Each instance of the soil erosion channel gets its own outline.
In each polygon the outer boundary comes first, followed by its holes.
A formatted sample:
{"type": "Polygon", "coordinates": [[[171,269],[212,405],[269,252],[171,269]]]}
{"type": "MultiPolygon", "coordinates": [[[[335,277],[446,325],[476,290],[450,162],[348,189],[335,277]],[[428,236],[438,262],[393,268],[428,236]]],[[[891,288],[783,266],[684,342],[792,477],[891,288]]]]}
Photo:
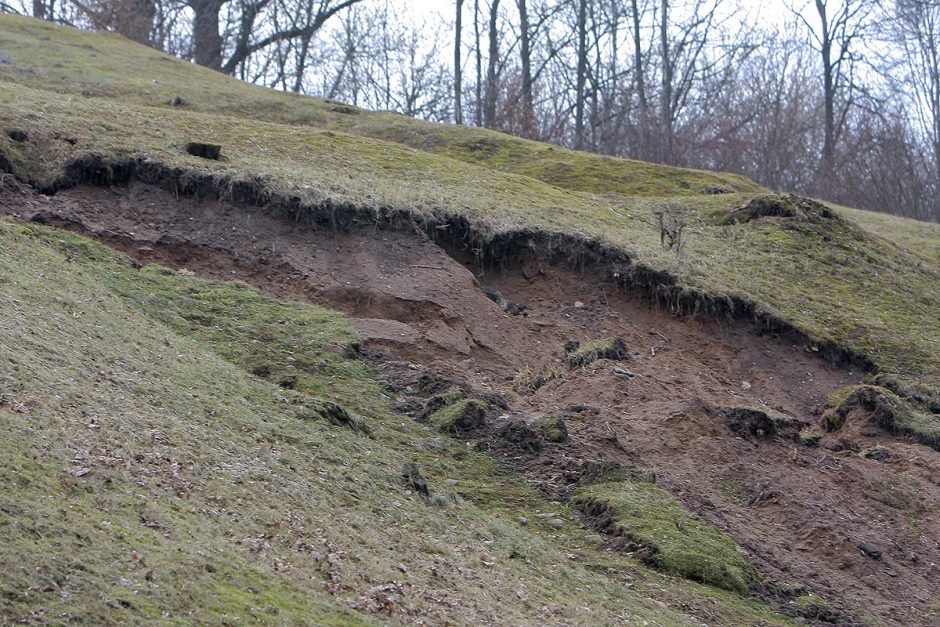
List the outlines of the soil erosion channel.
{"type": "Polygon", "coordinates": [[[0,211],[90,233],[143,262],[157,262],[208,277],[243,280],[277,297],[311,300],[346,312],[363,338],[363,351],[378,361],[401,391],[400,409],[420,415],[421,402],[452,385],[487,403],[486,423],[461,435],[507,460],[554,499],[568,498],[592,462],[614,462],[647,470],[687,508],[731,537],[769,585],[762,591],[778,598],[811,594],[827,599],[833,612],[819,611],[815,619],[864,616],[883,624],[927,624],[940,574],[940,523],[932,505],[940,501],[940,457],[936,451],[892,436],[868,424],[864,412],[851,416],[841,430],[827,434],[814,410],[835,390],[864,379],[860,370],[829,365],[804,347],[766,333],[751,323],[676,316],[653,306],[645,295],[623,291],[606,268],[554,264],[531,249],[483,269],[469,250],[439,245],[419,231],[361,227],[344,233],[296,225],[262,210],[175,198],[154,187],[133,183],[123,188],[78,187],[47,198],[24,190],[0,193],[0,211]],[[557,419],[565,426],[549,435],[535,427],[557,419]],[[769,415],[781,420],[776,427],[761,423],[769,415]]]}

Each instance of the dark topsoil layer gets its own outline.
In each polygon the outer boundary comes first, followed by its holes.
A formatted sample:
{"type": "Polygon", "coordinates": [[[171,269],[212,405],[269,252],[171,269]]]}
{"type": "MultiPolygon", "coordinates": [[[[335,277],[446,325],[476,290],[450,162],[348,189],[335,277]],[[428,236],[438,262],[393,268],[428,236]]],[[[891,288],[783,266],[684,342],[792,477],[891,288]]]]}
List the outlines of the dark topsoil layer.
{"type": "Polygon", "coordinates": [[[462,435],[508,460],[554,498],[566,498],[591,462],[616,462],[650,470],[684,505],[733,537],[770,586],[764,592],[812,593],[827,599],[844,621],[863,614],[882,624],[925,624],[940,576],[940,517],[940,457],[936,451],[886,433],[861,409],[848,415],[838,431],[826,433],[815,410],[831,391],[861,380],[868,364],[834,348],[825,360],[805,349],[802,338],[786,326],[755,318],[745,303],[717,306],[699,298],[700,308],[720,315],[677,316],[667,303],[683,305],[679,291],[657,299],[657,286],[674,285],[665,278],[630,290],[624,274],[631,260],[590,243],[544,239],[535,250],[498,239],[481,255],[469,252],[481,243],[458,224],[437,244],[410,220],[353,220],[339,208],[329,220],[290,219],[281,206],[258,208],[219,200],[216,194],[175,195],[139,181],[114,188],[79,185],[46,198],[26,190],[0,192],[0,212],[85,231],[145,262],[157,262],[212,278],[240,278],[277,297],[310,300],[345,311],[363,336],[364,352],[378,359],[402,394],[403,408],[421,412],[415,397],[428,398],[455,385],[488,402],[487,425],[462,435]],[[629,353],[627,361],[599,360],[575,369],[566,362],[565,344],[620,337],[629,353]],[[562,418],[568,437],[546,438],[535,426],[550,418],[562,418]],[[525,375],[551,368],[563,376],[525,386],[525,375]],[[823,437],[813,447],[800,442],[796,434],[803,423],[823,437]],[[506,302],[527,306],[510,314],[480,288],[498,291],[506,302]],[[864,455],[875,446],[884,447],[888,454],[864,455]],[[879,548],[878,559],[858,546],[879,548]]]}

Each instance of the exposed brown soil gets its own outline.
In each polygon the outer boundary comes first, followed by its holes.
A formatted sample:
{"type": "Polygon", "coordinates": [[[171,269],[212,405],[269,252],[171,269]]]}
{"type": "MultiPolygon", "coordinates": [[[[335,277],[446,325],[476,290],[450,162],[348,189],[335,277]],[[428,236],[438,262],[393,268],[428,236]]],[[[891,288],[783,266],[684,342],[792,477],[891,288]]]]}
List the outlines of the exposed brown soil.
{"type": "Polygon", "coordinates": [[[536,249],[482,268],[472,252],[434,243],[421,231],[363,228],[347,233],[295,225],[265,210],[174,198],[156,188],[136,183],[116,189],[81,186],[47,198],[25,190],[0,192],[0,212],[86,231],[146,262],[157,262],[210,277],[242,279],[277,297],[312,300],[347,312],[362,337],[366,353],[376,357],[403,392],[431,396],[427,376],[454,382],[490,403],[489,426],[468,436],[511,461],[553,497],[565,498],[588,462],[608,460],[649,469],[686,506],[733,537],[765,579],[781,588],[802,588],[830,601],[845,621],[867,616],[882,624],[930,624],[926,614],[940,580],[940,453],[883,432],[861,409],[849,414],[840,430],[826,435],[814,410],[834,389],[863,380],[863,373],[824,362],[819,356],[754,324],[673,315],[652,305],[645,294],[625,292],[606,267],[551,264],[536,249]],[[736,426],[721,408],[752,407],[825,434],[818,446],[803,445],[782,430],[736,426]],[[565,359],[565,343],[621,337],[631,355],[628,361],[601,360],[573,369],[565,359]],[[562,417],[569,437],[563,442],[549,442],[524,427],[549,416],[562,417]],[[538,372],[555,365],[565,374],[534,390],[517,384],[520,371],[538,372]],[[502,306],[481,288],[489,288],[524,310],[502,306]],[[863,452],[878,445],[886,448],[889,456],[864,457],[863,452]]]}

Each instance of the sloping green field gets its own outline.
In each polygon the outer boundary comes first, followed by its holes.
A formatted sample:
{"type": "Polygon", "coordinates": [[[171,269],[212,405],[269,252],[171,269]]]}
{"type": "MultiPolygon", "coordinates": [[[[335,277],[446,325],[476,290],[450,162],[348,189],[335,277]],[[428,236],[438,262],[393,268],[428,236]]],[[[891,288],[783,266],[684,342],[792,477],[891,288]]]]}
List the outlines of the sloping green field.
{"type": "MultiPolygon", "coordinates": [[[[564,149],[481,129],[425,123],[392,113],[372,112],[331,101],[278,92],[253,86],[142,46],[134,46],[121,37],[87,33],[4,14],[0,18],[0,50],[8,60],[0,65],[0,76],[13,83],[65,95],[96,98],[133,105],[203,113],[217,113],[248,120],[332,130],[402,144],[426,152],[484,166],[504,172],[522,174],[573,190],[630,195],[695,195],[708,186],[723,187],[744,192],[757,192],[760,187],[742,176],[659,166],[564,149]]],[[[344,147],[347,138],[336,142],[344,147]]]]}

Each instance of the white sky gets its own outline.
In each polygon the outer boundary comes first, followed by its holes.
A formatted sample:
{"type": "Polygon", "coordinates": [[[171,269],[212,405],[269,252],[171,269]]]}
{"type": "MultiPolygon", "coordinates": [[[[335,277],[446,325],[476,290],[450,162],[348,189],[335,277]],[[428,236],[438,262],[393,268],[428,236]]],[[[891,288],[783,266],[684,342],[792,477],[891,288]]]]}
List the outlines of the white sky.
{"type": "MultiPolygon", "coordinates": [[[[450,22],[454,11],[454,0],[395,0],[394,4],[398,4],[404,12],[412,14],[417,21],[423,18],[428,20],[441,19],[450,22]]],[[[781,0],[727,0],[726,4],[731,8],[739,8],[747,13],[748,17],[758,20],[777,21],[788,13],[785,2],[781,0]]],[[[465,8],[472,5],[472,0],[465,0],[465,8]]],[[[481,5],[487,4],[487,0],[482,0],[481,5]]],[[[502,0],[508,3],[510,0],[502,0]]]]}

